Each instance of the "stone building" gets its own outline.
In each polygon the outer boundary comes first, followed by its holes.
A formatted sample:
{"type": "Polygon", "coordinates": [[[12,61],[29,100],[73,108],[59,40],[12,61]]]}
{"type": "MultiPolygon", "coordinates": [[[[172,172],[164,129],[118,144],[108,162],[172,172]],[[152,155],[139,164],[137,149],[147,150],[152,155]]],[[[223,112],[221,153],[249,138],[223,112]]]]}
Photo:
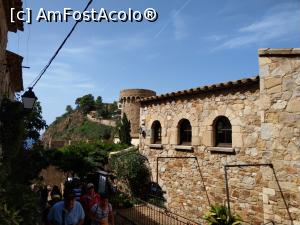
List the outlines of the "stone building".
{"type": "Polygon", "coordinates": [[[201,222],[201,218],[208,209],[210,204],[220,203],[228,205],[227,196],[229,199],[231,211],[239,213],[245,221],[255,224],[260,224],[273,221],[277,224],[300,224],[300,49],[259,49],[259,76],[160,95],[154,95],[149,97],[135,96],[135,101],[134,109],[129,105],[123,105],[123,112],[127,113],[133,124],[144,132],[140,136],[139,151],[148,158],[153,178],[165,192],[166,206],[170,210],[201,222]],[[136,106],[140,106],[140,116],[137,116],[136,106]],[[130,115],[134,111],[134,116],[130,115]]]}
{"type": "MultiPolygon", "coordinates": [[[[10,9],[15,7],[16,11],[22,11],[22,0],[0,0],[0,108],[3,98],[15,99],[15,92],[19,92],[23,90],[22,67],[22,63],[23,57],[20,56],[12,52],[6,50],[8,40],[7,36],[8,32],[12,32],[23,31],[23,22],[15,19],[16,23],[12,23],[10,17],[10,9]]],[[[0,156],[1,154],[1,144],[0,146],[0,156]]]]}
{"type": "Polygon", "coordinates": [[[0,103],[4,96],[13,100],[15,92],[23,91],[22,68],[22,63],[23,57],[20,56],[12,52],[6,50],[8,40],[7,36],[8,32],[17,32],[18,30],[23,31],[23,22],[16,20],[16,23],[12,23],[10,17],[10,8],[16,8],[16,12],[22,10],[22,0],[13,0],[9,1],[5,0],[0,0],[0,75],[1,73],[0,80],[0,103]]]}
{"type": "Polygon", "coordinates": [[[139,141],[140,125],[139,117],[140,119],[140,104],[139,100],[148,97],[157,95],[155,91],[145,89],[130,89],[126,90],[122,90],[120,93],[120,106],[122,110],[122,116],[124,112],[127,115],[128,119],[131,123],[131,132],[132,144],[137,145],[138,145],[139,141]]]}

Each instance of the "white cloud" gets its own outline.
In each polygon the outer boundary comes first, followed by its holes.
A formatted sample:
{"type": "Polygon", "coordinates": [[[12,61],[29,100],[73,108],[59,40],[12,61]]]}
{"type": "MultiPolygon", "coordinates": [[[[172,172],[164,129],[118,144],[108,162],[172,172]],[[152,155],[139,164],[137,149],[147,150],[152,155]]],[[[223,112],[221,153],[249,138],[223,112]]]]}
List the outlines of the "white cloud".
{"type": "Polygon", "coordinates": [[[109,51],[111,52],[115,50],[118,51],[122,50],[124,51],[128,51],[136,49],[145,46],[145,45],[148,40],[149,39],[144,36],[139,34],[136,34],[131,36],[125,37],[109,38],[91,38],[87,40],[83,40],[81,41],[85,43],[84,47],[83,45],[77,46],[72,45],[67,47],[64,47],[61,52],[62,55],[65,55],[69,57],[76,58],[89,56],[98,52],[101,50],[101,52],[109,51]]]}
{"type": "Polygon", "coordinates": [[[88,46],[84,46],[80,47],[67,47],[63,48],[62,53],[69,54],[83,54],[90,53],[92,50],[92,48],[88,46]]]}
{"type": "Polygon", "coordinates": [[[232,36],[223,43],[216,47],[213,51],[224,49],[230,49],[237,48],[253,44],[266,42],[272,40],[282,40],[292,38],[296,36],[300,36],[300,5],[297,3],[289,3],[287,4],[283,4],[277,5],[272,8],[259,20],[245,26],[244,26],[237,30],[236,34],[232,36]]]}
{"type": "Polygon", "coordinates": [[[94,39],[89,42],[94,48],[110,48],[110,50],[115,49],[119,51],[120,50],[128,50],[135,49],[141,47],[143,47],[146,43],[148,39],[142,35],[138,34],[136,34],[134,35],[125,37],[121,37],[105,39],[104,38],[94,39]]]}
{"type": "Polygon", "coordinates": [[[157,38],[161,33],[165,31],[170,24],[173,23],[175,28],[175,38],[178,39],[178,38],[181,39],[185,37],[186,35],[186,31],[182,32],[185,27],[185,25],[183,21],[180,21],[180,17],[178,20],[178,18],[180,14],[184,9],[191,1],[192,0],[186,0],[180,8],[171,12],[171,14],[170,18],[164,25],[154,36],[154,38],[157,38]]]}
{"type": "MultiPolygon", "coordinates": [[[[58,89],[62,91],[70,89],[68,88],[77,89],[85,89],[89,90],[95,88],[95,85],[91,78],[84,74],[80,74],[72,68],[71,64],[60,62],[55,62],[44,75],[36,86],[49,89],[54,89],[57,91],[58,89]]],[[[25,72],[23,78],[24,76],[24,84],[29,85],[37,76],[40,73],[36,71],[31,71],[29,72],[25,72]]]]}
{"type": "Polygon", "coordinates": [[[157,53],[149,53],[145,55],[144,54],[144,59],[147,61],[151,61],[158,58],[160,55],[157,53]]]}
{"type": "Polygon", "coordinates": [[[227,37],[229,36],[226,35],[210,35],[203,38],[203,39],[207,41],[220,41],[226,38],[227,37]]]}
{"type": "Polygon", "coordinates": [[[172,15],[172,20],[174,28],[174,35],[176,40],[181,40],[187,37],[188,35],[186,27],[186,23],[184,19],[183,14],[179,14],[175,12],[173,12],[172,15]]]}

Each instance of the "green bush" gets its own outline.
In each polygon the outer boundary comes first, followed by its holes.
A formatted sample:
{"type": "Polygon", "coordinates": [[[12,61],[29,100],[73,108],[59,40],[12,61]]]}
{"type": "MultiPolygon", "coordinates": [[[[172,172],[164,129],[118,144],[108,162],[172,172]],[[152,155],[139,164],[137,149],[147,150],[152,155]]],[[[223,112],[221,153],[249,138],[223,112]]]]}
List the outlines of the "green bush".
{"type": "Polygon", "coordinates": [[[209,225],[236,225],[241,224],[242,219],[241,218],[240,216],[236,214],[230,215],[228,210],[226,206],[215,204],[217,205],[212,205],[210,211],[206,213],[203,217],[203,219],[207,221],[209,225]]]}
{"type": "Polygon", "coordinates": [[[131,124],[127,117],[125,113],[124,113],[122,118],[118,125],[119,137],[121,143],[124,144],[131,145],[131,134],[130,136],[131,128],[131,124]]]}
{"type": "Polygon", "coordinates": [[[100,124],[94,123],[89,121],[85,121],[84,123],[79,126],[74,128],[74,132],[73,130],[74,135],[78,134],[78,135],[86,137],[87,139],[94,140],[103,140],[101,139],[107,140],[111,138],[112,136],[112,127],[100,124]]]}
{"type": "MultiPolygon", "coordinates": [[[[76,123],[71,123],[62,131],[51,130],[53,139],[62,140],[69,140],[75,138],[73,137],[78,138],[82,140],[111,140],[113,135],[113,127],[100,124],[92,122],[86,120],[80,124],[76,123]]],[[[56,122],[52,124],[57,124],[60,122],[56,122]]]]}
{"type": "Polygon", "coordinates": [[[77,175],[82,178],[89,173],[93,172],[99,169],[104,169],[104,167],[108,162],[108,153],[114,151],[118,151],[127,147],[126,145],[114,144],[103,143],[99,141],[98,142],[88,143],[82,142],[77,144],[73,144],[68,146],[65,146],[57,150],[52,150],[52,153],[49,155],[51,163],[59,168],[64,171],[72,173],[73,176],[77,175]]]}
{"type": "Polygon", "coordinates": [[[150,171],[146,164],[146,159],[141,155],[137,152],[131,152],[131,153],[112,158],[111,161],[111,168],[118,180],[124,181],[128,186],[131,191],[131,194],[136,197],[140,197],[140,198],[144,199],[146,194],[148,193],[149,184],[150,180],[150,171]]]}
{"type": "Polygon", "coordinates": [[[11,209],[9,209],[6,203],[2,202],[0,202],[0,224],[3,225],[18,225],[22,222],[22,218],[20,216],[18,211],[11,209]]]}
{"type": "Polygon", "coordinates": [[[134,206],[135,202],[128,196],[123,193],[117,193],[116,195],[112,196],[109,200],[111,204],[112,204],[114,208],[130,208],[134,206]]]}
{"type": "Polygon", "coordinates": [[[31,149],[30,145],[26,145],[30,139],[32,142],[38,144],[41,130],[47,127],[45,122],[42,118],[42,110],[40,104],[37,102],[31,111],[24,112],[23,105],[19,102],[13,102],[7,99],[2,102],[2,109],[0,113],[1,125],[0,129],[3,160],[0,165],[0,224],[6,225],[7,224],[33,225],[39,222],[39,216],[37,198],[30,188],[31,181],[38,176],[39,172],[46,164],[42,159],[41,152],[37,149],[31,149]]]}

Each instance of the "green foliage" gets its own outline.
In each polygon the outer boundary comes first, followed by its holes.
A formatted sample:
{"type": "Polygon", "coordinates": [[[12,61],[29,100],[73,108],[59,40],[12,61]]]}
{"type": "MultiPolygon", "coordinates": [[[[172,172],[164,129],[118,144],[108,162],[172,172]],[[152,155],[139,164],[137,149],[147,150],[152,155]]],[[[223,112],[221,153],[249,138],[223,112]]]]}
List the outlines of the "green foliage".
{"type": "Polygon", "coordinates": [[[96,123],[90,122],[91,121],[86,121],[79,126],[74,128],[74,129],[72,132],[73,134],[78,135],[84,137],[86,137],[86,139],[93,140],[107,140],[111,138],[112,136],[112,127],[96,123]]]}
{"type": "MultiPolygon", "coordinates": [[[[106,103],[96,104],[96,109],[98,117],[102,118],[107,119],[117,118],[120,113],[120,110],[118,109],[118,105],[116,101],[112,103],[106,103]]],[[[100,97],[99,95],[98,99],[100,97]]]]}
{"type": "Polygon", "coordinates": [[[74,111],[73,110],[73,109],[71,105],[67,105],[66,108],[66,113],[68,113],[68,114],[74,111]]]}
{"type": "Polygon", "coordinates": [[[217,205],[212,205],[210,211],[206,213],[203,217],[203,219],[207,221],[209,225],[236,225],[241,224],[241,220],[242,221],[239,215],[235,214],[233,215],[229,215],[229,212],[226,206],[215,204],[217,205]]]}
{"type": "Polygon", "coordinates": [[[22,219],[19,214],[19,211],[11,209],[9,209],[6,203],[1,201],[0,204],[0,224],[3,225],[19,225],[22,221],[22,219]]]}
{"type": "Polygon", "coordinates": [[[13,162],[17,160],[19,161],[23,154],[22,147],[25,132],[24,128],[24,124],[23,117],[24,119],[23,111],[23,107],[21,103],[17,102],[12,102],[6,99],[2,101],[1,120],[1,139],[2,149],[3,165],[9,175],[12,169],[13,162]]]}
{"type": "Polygon", "coordinates": [[[111,204],[112,204],[114,208],[129,208],[133,207],[136,202],[131,198],[123,193],[117,193],[116,195],[112,196],[109,200],[111,204]]]}
{"type": "Polygon", "coordinates": [[[40,135],[40,131],[48,127],[45,120],[43,120],[42,115],[42,108],[40,104],[40,102],[36,102],[32,110],[24,114],[25,118],[24,116],[25,135],[26,139],[31,139],[35,141],[35,142],[39,140],[40,135]]]}
{"type": "Polygon", "coordinates": [[[8,206],[10,206],[12,211],[18,210],[18,214],[22,219],[21,225],[34,225],[39,219],[40,214],[39,213],[38,196],[33,192],[31,190],[29,185],[22,184],[18,183],[6,183],[6,187],[5,198],[6,201],[8,206]]]}
{"type": "Polygon", "coordinates": [[[94,96],[92,94],[88,94],[76,99],[75,104],[78,106],[76,107],[84,113],[82,114],[86,114],[91,111],[95,109],[95,103],[94,96]]]}
{"type": "Polygon", "coordinates": [[[102,117],[104,112],[104,104],[102,100],[102,97],[100,96],[98,96],[95,102],[96,111],[98,116],[98,117],[102,117]]]}
{"type": "MultiPolygon", "coordinates": [[[[22,172],[24,175],[24,183],[29,183],[35,179],[39,176],[41,170],[47,168],[49,165],[50,160],[49,159],[49,155],[52,150],[53,149],[45,150],[44,149],[41,143],[39,143],[34,145],[32,149],[28,150],[25,151],[24,159],[19,167],[22,172]]],[[[20,177],[16,178],[20,180],[20,177]]]]}
{"type": "Polygon", "coordinates": [[[103,103],[102,97],[98,96],[95,100],[93,95],[89,94],[83,96],[76,99],[75,104],[77,105],[77,109],[78,109],[85,114],[86,114],[93,110],[96,110],[98,117],[106,119],[110,119],[116,117],[120,112],[119,113],[117,102],[109,103],[103,103]]]}
{"type": "MultiPolygon", "coordinates": [[[[59,164],[57,166],[64,171],[69,172],[71,172],[74,177],[76,173],[79,177],[83,177],[86,174],[91,171],[99,165],[100,166],[93,158],[92,156],[94,152],[94,149],[92,145],[84,143],[78,143],[80,144],[69,145],[71,146],[66,146],[60,149],[62,152],[62,156],[61,160],[58,161],[59,164]]],[[[104,156],[101,161],[105,161],[105,156],[104,156]]]]}
{"type": "Polygon", "coordinates": [[[95,140],[93,141],[99,140],[112,141],[113,133],[114,129],[113,127],[89,121],[80,113],[73,112],[70,116],[64,115],[53,123],[46,132],[48,136],[51,136],[55,140],[95,140]]]}
{"type": "Polygon", "coordinates": [[[146,159],[141,155],[137,152],[133,152],[117,157],[113,157],[111,160],[111,167],[118,180],[122,180],[127,183],[131,191],[133,196],[144,198],[148,190],[150,180],[150,173],[149,169],[146,164],[146,159]]]}
{"type": "Polygon", "coordinates": [[[125,148],[127,146],[115,144],[107,144],[99,142],[93,143],[80,143],[67,146],[61,148],[55,151],[52,151],[52,155],[50,156],[52,159],[52,164],[56,166],[65,172],[70,172],[73,176],[77,175],[82,178],[89,173],[96,171],[98,169],[104,169],[104,167],[108,162],[108,156],[109,152],[113,151],[117,151],[125,148]]]}
{"type": "Polygon", "coordinates": [[[131,126],[130,122],[127,117],[125,113],[124,113],[120,123],[118,126],[119,128],[119,134],[120,142],[123,144],[131,145],[131,138],[130,134],[131,130],[131,126]]]}
{"type": "Polygon", "coordinates": [[[147,202],[153,205],[157,206],[161,208],[166,208],[165,203],[166,203],[166,199],[164,198],[162,198],[155,196],[148,195],[148,197],[147,202]]]}
{"type": "Polygon", "coordinates": [[[39,138],[39,131],[47,126],[41,115],[41,107],[39,103],[37,103],[32,111],[24,111],[23,106],[20,102],[12,102],[9,100],[5,100],[2,102],[1,119],[1,141],[3,153],[3,160],[0,166],[0,215],[4,215],[0,219],[1,224],[14,224],[27,225],[36,224],[38,221],[38,207],[36,198],[34,194],[30,189],[30,184],[32,179],[36,178],[39,172],[44,165],[40,157],[37,156],[34,150],[25,149],[25,144],[27,140],[31,140],[37,142],[39,138]]]}

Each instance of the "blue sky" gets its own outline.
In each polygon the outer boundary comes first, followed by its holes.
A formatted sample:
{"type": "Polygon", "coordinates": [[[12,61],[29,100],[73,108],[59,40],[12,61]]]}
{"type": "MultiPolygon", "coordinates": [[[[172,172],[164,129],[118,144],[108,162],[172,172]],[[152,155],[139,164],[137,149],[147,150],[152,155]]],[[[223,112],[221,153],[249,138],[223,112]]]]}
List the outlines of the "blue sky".
{"type": "MultiPolygon", "coordinates": [[[[170,1],[152,0],[94,0],[90,8],[99,9],[103,7],[109,10],[126,10],[130,8],[137,10],[143,10],[150,7],[155,8],[159,15],[158,21],[151,23],[147,22],[135,23],[80,23],[75,31],[52,65],[37,85],[34,90],[42,104],[44,117],[49,125],[58,116],[65,112],[65,107],[69,104],[73,106],[76,98],[85,94],[91,93],[95,96],[102,96],[105,102],[111,102],[118,99],[119,90],[129,88],[146,88],[154,90],[159,94],[209,84],[258,75],[258,60],[257,49],[267,47],[274,48],[299,47],[300,41],[300,0],[294,0],[185,0],[174,0],[170,1]]],[[[28,86],[48,61],[75,22],[71,20],[67,23],[57,23],[35,22],[31,25],[25,25],[25,31],[9,35],[8,48],[24,57],[23,65],[32,67],[23,71],[24,87],[28,86]]],[[[35,14],[41,7],[47,10],[62,10],[67,7],[77,10],[83,9],[88,2],[81,0],[24,0],[24,6],[32,9],[35,14]]]]}

